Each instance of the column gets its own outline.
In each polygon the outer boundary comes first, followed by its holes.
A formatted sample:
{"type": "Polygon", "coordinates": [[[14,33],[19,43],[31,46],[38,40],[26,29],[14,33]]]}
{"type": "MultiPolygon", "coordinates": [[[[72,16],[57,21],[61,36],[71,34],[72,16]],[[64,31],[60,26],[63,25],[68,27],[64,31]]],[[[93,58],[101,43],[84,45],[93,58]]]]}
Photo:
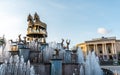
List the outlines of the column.
{"type": "Polygon", "coordinates": [[[98,47],[97,43],[96,46],[97,56],[99,54],[98,47]]]}
{"type": "Polygon", "coordinates": [[[105,46],[103,42],[102,46],[102,50],[103,54],[102,55],[104,60],[105,60],[105,56],[104,58],[105,52],[105,46]]]}
{"type": "Polygon", "coordinates": [[[87,45],[87,55],[89,51],[89,45],[87,45]]]}
{"type": "Polygon", "coordinates": [[[118,59],[116,51],[116,43],[112,43],[112,50],[113,60],[114,60],[118,59]]]}
{"type": "Polygon", "coordinates": [[[108,43],[103,44],[105,45],[105,53],[107,56],[108,53],[106,44],[108,43]]]}
{"type": "Polygon", "coordinates": [[[94,50],[96,53],[96,44],[94,44],[94,50]]]}
{"type": "Polygon", "coordinates": [[[116,52],[116,43],[114,43],[114,54],[118,54],[116,52]]]}
{"type": "Polygon", "coordinates": [[[106,42],[106,50],[108,60],[109,58],[109,54],[107,46],[108,46],[106,42]]]}
{"type": "Polygon", "coordinates": [[[113,43],[111,43],[112,47],[111,45],[111,50],[112,54],[115,54],[114,51],[113,43]]]}
{"type": "Polygon", "coordinates": [[[95,50],[97,51],[95,51],[98,56],[97,44],[95,44],[95,50]]]}
{"type": "Polygon", "coordinates": [[[94,48],[95,55],[96,53],[97,55],[96,48],[96,44],[93,44],[94,48]]]}
{"type": "Polygon", "coordinates": [[[98,48],[96,43],[95,45],[95,51],[98,56],[98,48]]]}
{"type": "Polygon", "coordinates": [[[86,54],[88,54],[88,45],[86,45],[86,54]]]}
{"type": "Polygon", "coordinates": [[[116,43],[112,44],[114,45],[114,55],[115,55],[117,60],[118,60],[117,51],[116,52],[117,47],[116,49],[117,45],[116,47],[117,44],[116,43]]]}
{"type": "Polygon", "coordinates": [[[107,43],[103,44],[105,45],[105,50],[106,60],[110,59],[109,58],[107,48],[106,44],[107,46],[107,43]]]}

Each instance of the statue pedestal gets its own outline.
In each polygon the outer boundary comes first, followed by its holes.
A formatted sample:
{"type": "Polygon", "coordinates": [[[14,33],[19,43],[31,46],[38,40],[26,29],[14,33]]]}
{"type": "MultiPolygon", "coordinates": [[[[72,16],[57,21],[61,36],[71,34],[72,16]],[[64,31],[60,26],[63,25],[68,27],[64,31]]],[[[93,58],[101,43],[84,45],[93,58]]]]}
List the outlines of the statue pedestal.
{"type": "Polygon", "coordinates": [[[12,56],[17,55],[18,55],[19,52],[17,51],[8,51],[10,52],[12,56]]]}
{"type": "Polygon", "coordinates": [[[71,51],[70,50],[66,50],[64,57],[64,63],[71,63],[71,51]]]}
{"type": "Polygon", "coordinates": [[[30,50],[29,48],[20,48],[19,51],[19,56],[23,56],[25,62],[27,62],[29,58],[29,54],[30,50]]]}
{"type": "Polygon", "coordinates": [[[51,75],[62,75],[62,59],[51,59],[51,75]]]}
{"type": "Polygon", "coordinates": [[[77,61],[78,56],[77,55],[77,50],[72,50],[71,58],[71,62],[74,63],[78,62],[77,61]]]}

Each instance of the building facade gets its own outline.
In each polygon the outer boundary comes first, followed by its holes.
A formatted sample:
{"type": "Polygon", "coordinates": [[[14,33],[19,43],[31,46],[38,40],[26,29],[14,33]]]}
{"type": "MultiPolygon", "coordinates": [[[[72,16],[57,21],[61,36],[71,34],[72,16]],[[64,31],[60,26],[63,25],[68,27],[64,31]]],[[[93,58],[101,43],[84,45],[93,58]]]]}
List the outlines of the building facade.
{"type": "Polygon", "coordinates": [[[77,46],[81,48],[85,56],[86,56],[89,51],[95,51],[96,55],[102,60],[111,60],[118,59],[118,56],[120,52],[120,40],[117,40],[116,37],[100,37],[102,38],[91,39],[93,40],[86,41],[83,43],[77,44],[77,46]]]}

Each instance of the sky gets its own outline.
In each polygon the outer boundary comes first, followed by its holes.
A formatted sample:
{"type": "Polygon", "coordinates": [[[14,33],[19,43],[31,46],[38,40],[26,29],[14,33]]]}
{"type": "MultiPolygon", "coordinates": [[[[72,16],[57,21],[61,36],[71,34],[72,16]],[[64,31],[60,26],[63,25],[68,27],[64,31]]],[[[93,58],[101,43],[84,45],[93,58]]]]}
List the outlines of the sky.
{"type": "Polygon", "coordinates": [[[99,38],[103,36],[106,37],[117,37],[118,40],[120,37],[120,13],[120,1],[118,0],[0,0],[0,36],[6,35],[4,36],[8,39],[12,39],[16,40],[17,39],[19,34],[21,34],[23,38],[26,34],[27,30],[26,30],[28,25],[27,24],[27,17],[29,13],[33,16],[35,12],[37,12],[39,16],[41,21],[47,24],[47,31],[48,33],[47,42],[55,41],[57,42],[61,42],[61,40],[63,37],[66,41],[67,39],[71,40],[71,45],[73,46],[79,43],[81,43],[87,40],[90,40],[94,38],[99,38]]]}

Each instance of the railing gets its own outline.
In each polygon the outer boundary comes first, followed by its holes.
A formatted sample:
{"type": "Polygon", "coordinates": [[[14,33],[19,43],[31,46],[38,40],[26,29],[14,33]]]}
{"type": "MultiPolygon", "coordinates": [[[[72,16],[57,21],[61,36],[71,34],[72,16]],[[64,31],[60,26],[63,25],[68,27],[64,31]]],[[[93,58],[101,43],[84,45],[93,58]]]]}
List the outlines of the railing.
{"type": "Polygon", "coordinates": [[[48,33],[44,30],[39,30],[41,31],[37,30],[28,30],[27,34],[37,33],[40,34],[46,34],[48,33]]]}

